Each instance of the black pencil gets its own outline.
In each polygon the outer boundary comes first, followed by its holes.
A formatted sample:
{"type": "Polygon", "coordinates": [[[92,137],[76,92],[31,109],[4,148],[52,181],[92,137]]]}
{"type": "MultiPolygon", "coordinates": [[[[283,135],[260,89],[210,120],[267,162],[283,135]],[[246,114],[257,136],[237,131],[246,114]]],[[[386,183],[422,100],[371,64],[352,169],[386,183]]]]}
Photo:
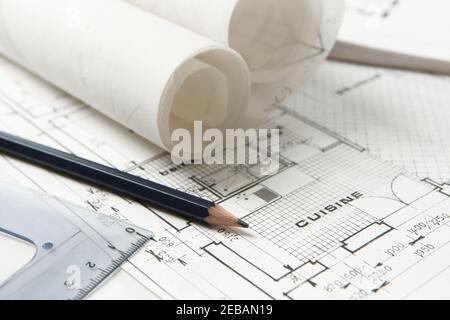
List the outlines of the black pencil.
{"type": "Polygon", "coordinates": [[[191,220],[201,221],[213,225],[240,227],[249,228],[248,224],[234,216],[229,212],[215,203],[177,190],[100,164],[40,144],[0,131],[0,152],[14,157],[66,175],[129,197],[170,211],[191,220]]]}

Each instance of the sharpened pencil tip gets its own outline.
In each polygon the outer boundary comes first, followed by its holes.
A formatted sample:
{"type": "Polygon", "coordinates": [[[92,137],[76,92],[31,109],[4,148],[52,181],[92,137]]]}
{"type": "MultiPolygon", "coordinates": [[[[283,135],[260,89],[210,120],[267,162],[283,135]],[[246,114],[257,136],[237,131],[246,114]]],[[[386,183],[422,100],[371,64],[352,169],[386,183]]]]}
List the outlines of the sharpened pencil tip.
{"type": "Polygon", "coordinates": [[[249,228],[250,226],[249,224],[241,219],[238,219],[238,223],[241,227],[245,228],[249,228]]]}
{"type": "Polygon", "coordinates": [[[219,205],[210,208],[208,217],[204,218],[204,221],[211,225],[224,226],[236,227],[245,228],[249,228],[249,224],[241,219],[238,218],[225,209],[219,205]]]}

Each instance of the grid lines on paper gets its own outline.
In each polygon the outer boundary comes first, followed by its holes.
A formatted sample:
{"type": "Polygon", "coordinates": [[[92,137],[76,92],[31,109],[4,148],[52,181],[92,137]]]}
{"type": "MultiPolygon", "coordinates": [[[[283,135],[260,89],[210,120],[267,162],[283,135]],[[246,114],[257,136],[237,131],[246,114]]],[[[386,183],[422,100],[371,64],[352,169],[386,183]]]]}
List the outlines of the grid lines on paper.
{"type": "Polygon", "coordinates": [[[430,178],[438,182],[446,182],[450,180],[450,126],[450,77],[403,71],[396,71],[378,68],[333,62],[328,62],[311,81],[307,82],[287,104],[288,108],[306,117],[364,147],[368,148],[370,152],[424,178],[430,178]]]}
{"type": "Polygon", "coordinates": [[[375,218],[349,205],[345,206],[330,214],[323,216],[303,229],[295,225],[302,220],[309,221],[308,217],[330,205],[356,192],[360,192],[365,196],[392,196],[391,189],[391,183],[402,171],[402,170],[366,153],[362,153],[348,146],[342,145],[338,147],[307,160],[299,164],[299,168],[305,173],[316,179],[314,183],[298,189],[276,202],[252,214],[246,218],[254,230],[286,251],[305,261],[317,259],[321,255],[340,244],[343,240],[353,235],[374,222],[375,218]]]}
{"type": "Polygon", "coordinates": [[[185,192],[213,201],[220,199],[217,196],[192,180],[192,177],[197,176],[201,176],[209,174],[217,170],[216,166],[196,165],[184,165],[178,166],[173,164],[171,160],[170,154],[164,154],[143,164],[140,164],[130,171],[130,173],[141,177],[179,190],[185,192]]]}

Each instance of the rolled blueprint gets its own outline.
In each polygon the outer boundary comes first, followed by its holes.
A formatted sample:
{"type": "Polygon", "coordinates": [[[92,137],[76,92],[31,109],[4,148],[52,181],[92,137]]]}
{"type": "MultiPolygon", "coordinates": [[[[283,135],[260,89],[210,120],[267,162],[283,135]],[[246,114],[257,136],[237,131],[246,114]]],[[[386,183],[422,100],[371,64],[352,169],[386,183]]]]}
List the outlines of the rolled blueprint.
{"type": "Polygon", "coordinates": [[[203,120],[204,126],[222,129],[231,127],[248,102],[250,83],[247,66],[239,54],[217,43],[119,0],[0,0],[0,52],[9,58],[156,144],[168,150],[172,149],[171,134],[174,129],[183,128],[192,130],[194,120],[203,120]]]}
{"type": "Polygon", "coordinates": [[[299,85],[313,73],[330,52],[335,42],[344,11],[344,0],[183,0],[126,0],[137,6],[184,27],[230,47],[234,49],[244,57],[252,73],[252,79],[255,85],[254,97],[262,103],[275,102],[299,85]]]}

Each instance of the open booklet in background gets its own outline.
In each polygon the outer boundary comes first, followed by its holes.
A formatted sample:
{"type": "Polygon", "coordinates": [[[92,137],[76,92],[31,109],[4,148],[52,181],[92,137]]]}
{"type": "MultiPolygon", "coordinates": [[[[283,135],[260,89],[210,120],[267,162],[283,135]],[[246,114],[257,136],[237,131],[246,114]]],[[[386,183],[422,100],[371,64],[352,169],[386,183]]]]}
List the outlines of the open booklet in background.
{"type": "Polygon", "coordinates": [[[427,1],[419,0],[347,0],[347,10],[343,25],[339,36],[339,40],[332,54],[332,58],[360,63],[440,73],[450,74],[450,38],[447,34],[450,30],[450,21],[448,14],[450,7],[450,2],[446,0],[431,0],[427,1]]]}

